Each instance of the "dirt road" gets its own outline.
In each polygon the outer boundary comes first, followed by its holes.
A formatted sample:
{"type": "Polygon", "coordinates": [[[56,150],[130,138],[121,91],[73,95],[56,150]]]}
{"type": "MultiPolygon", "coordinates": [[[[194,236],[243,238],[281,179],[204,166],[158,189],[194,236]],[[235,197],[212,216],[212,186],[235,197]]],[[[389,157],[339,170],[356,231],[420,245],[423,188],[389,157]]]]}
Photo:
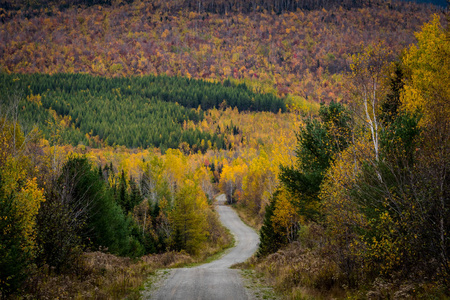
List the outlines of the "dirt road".
{"type": "Polygon", "coordinates": [[[216,208],[220,216],[221,221],[231,232],[234,236],[236,241],[235,247],[228,250],[226,254],[219,259],[207,264],[192,268],[172,269],[159,289],[152,293],[151,299],[181,299],[185,300],[194,299],[249,299],[249,294],[246,290],[243,285],[241,276],[238,270],[228,268],[234,264],[245,261],[256,251],[259,241],[259,237],[255,231],[243,223],[234,211],[229,207],[224,205],[225,199],[225,195],[221,195],[217,198],[218,204],[216,208]]]}

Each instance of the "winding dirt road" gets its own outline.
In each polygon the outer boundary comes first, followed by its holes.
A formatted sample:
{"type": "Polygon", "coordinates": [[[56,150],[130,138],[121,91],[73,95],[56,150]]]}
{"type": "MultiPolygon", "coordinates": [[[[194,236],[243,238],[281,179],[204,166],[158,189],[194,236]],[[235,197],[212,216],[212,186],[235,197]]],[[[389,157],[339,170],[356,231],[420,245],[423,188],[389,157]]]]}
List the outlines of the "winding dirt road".
{"type": "Polygon", "coordinates": [[[253,229],[244,224],[233,210],[229,207],[224,205],[225,199],[225,195],[221,195],[217,197],[217,204],[216,209],[220,215],[220,219],[224,226],[228,228],[234,236],[236,241],[235,247],[228,250],[224,256],[210,263],[191,268],[172,269],[166,280],[161,283],[161,287],[153,293],[150,299],[181,299],[185,300],[194,299],[231,299],[235,300],[242,299],[249,299],[249,295],[243,285],[241,276],[238,270],[228,268],[236,263],[243,262],[253,255],[257,249],[259,241],[259,237],[253,229]]]}

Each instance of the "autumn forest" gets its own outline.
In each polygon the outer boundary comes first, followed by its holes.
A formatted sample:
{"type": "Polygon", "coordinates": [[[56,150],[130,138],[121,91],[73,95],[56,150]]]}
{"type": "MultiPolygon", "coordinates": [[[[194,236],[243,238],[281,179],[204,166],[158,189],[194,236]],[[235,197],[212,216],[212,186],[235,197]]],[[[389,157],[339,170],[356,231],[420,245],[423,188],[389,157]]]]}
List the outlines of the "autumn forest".
{"type": "Polygon", "coordinates": [[[450,296],[450,35],[448,7],[405,1],[369,0],[205,0],[201,1],[93,0],[0,1],[0,299],[138,299],[148,277],[159,269],[193,265],[220,255],[236,241],[221,223],[214,205],[215,197],[222,193],[244,222],[259,232],[260,242],[256,255],[237,267],[258,274],[280,299],[444,299],[450,296]]]}

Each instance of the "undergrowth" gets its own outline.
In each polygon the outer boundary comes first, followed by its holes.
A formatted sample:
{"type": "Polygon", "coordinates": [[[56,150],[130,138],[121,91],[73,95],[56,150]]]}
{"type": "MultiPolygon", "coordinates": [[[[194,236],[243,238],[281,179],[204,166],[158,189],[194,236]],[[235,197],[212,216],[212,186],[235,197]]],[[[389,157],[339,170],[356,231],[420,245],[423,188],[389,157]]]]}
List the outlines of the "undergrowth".
{"type": "Polygon", "coordinates": [[[337,264],[334,256],[339,254],[325,241],[322,227],[313,223],[303,231],[298,240],[274,253],[261,258],[253,257],[245,263],[235,265],[234,268],[250,269],[264,276],[266,282],[273,287],[276,292],[282,294],[285,299],[390,299],[448,299],[448,292],[438,283],[434,284],[424,279],[411,278],[407,280],[397,279],[394,274],[389,278],[359,278],[358,284],[350,282],[345,274],[342,266],[337,264]]]}
{"type": "Polygon", "coordinates": [[[140,299],[140,294],[145,282],[153,272],[159,269],[183,267],[210,261],[219,256],[228,248],[234,245],[233,236],[219,223],[214,236],[214,242],[207,243],[200,253],[196,256],[192,256],[183,251],[179,252],[172,251],[161,254],[147,255],[137,259],[122,257],[100,251],[86,252],[80,256],[76,267],[63,274],[58,274],[52,269],[45,266],[31,270],[21,292],[10,298],[15,299],[140,299]]]}
{"type": "Polygon", "coordinates": [[[16,295],[13,299],[121,299],[125,298],[130,299],[139,299],[139,292],[144,282],[149,275],[157,269],[170,267],[184,263],[189,263],[193,261],[192,257],[184,253],[170,252],[154,255],[149,255],[135,260],[98,251],[84,253],[80,259],[80,263],[77,269],[68,274],[63,274],[57,275],[51,270],[45,267],[34,271],[27,280],[24,291],[21,295],[16,295]]]}

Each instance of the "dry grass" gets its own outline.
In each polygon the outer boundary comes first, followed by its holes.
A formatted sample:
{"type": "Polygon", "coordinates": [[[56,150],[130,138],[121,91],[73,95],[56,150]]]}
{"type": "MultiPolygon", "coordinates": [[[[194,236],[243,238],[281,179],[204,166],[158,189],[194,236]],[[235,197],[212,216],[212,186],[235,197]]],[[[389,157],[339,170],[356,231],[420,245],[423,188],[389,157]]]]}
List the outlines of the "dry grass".
{"type": "Polygon", "coordinates": [[[70,274],[60,275],[53,274],[50,270],[43,269],[28,278],[26,286],[27,292],[15,298],[35,299],[138,299],[144,282],[152,272],[160,268],[169,268],[178,265],[192,263],[193,259],[188,255],[184,253],[169,252],[162,254],[145,256],[138,260],[134,260],[97,251],[93,252],[84,253],[80,261],[80,266],[70,274]]]}
{"type": "Polygon", "coordinates": [[[283,249],[262,259],[250,262],[258,272],[263,273],[278,292],[283,293],[288,299],[306,299],[310,298],[319,299],[323,299],[340,298],[346,292],[340,286],[342,279],[342,274],[338,266],[332,260],[322,256],[315,250],[309,249],[304,247],[298,242],[294,242],[283,249]]]}
{"type": "Polygon", "coordinates": [[[352,284],[337,262],[334,250],[323,238],[324,229],[317,225],[310,224],[300,236],[299,240],[291,244],[275,253],[262,258],[252,258],[248,262],[234,266],[243,269],[252,269],[264,276],[267,283],[274,287],[275,291],[282,294],[287,299],[372,299],[376,300],[389,299],[448,299],[449,291],[439,283],[434,283],[427,279],[417,280],[402,278],[374,278],[362,277],[352,284]]]}
{"type": "Polygon", "coordinates": [[[288,299],[329,299],[344,298],[346,294],[346,290],[342,288],[344,281],[344,277],[339,267],[328,254],[322,243],[315,243],[314,238],[319,239],[323,233],[323,229],[319,226],[310,226],[300,237],[301,242],[297,241],[290,244],[277,252],[262,258],[258,258],[254,257],[245,263],[236,265],[233,267],[244,269],[252,269],[264,276],[266,281],[269,285],[273,286],[276,292],[281,294],[288,299]]]}
{"type": "Polygon", "coordinates": [[[249,226],[253,228],[257,231],[258,231],[258,233],[262,226],[263,222],[263,218],[259,217],[261,216],[256,216],[250,213],[248,209],[244,206],[237,204],[238,205],[233,205],[233,207],[242,221],[249,226]]]}
{"type": "Polygon", "coordinates": [[[16,299],[126,299],[139,299],[142,288],[144,283],[151,274],[158,269],[167,268],[180,267],[194,263],[198,263],[207,257],[223,250],[209,246],[199,257],[192,257],[184,252],[167,252],[163,254],[150,255],[144,256],[137,260],[117,256],[101,252],[92,252],[84,253],[80,261],[79,267],[70,274],[60,275],[56,275],[47,269],[43,269],[28,278],[25,288],[26,292],[19,296],[15,296],[16,299]]]}

